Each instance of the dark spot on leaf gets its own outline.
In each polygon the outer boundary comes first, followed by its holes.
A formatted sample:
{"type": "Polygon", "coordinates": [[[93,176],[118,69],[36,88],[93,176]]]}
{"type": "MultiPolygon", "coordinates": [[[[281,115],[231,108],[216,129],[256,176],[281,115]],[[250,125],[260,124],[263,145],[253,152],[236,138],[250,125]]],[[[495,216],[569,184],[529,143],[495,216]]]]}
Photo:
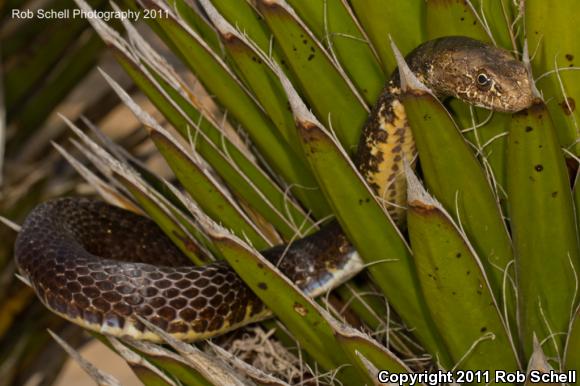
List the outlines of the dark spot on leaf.
{"type": "Polygon", "coordinates": [[[563,110],[566,115],[570,115],[571,113],[575,111],[575,101],[573,98],[569,97],[567,97],[566,100],[562,101],[560,104],[563,110]]]}
{"type": "Polygon", "coordinates": [[[478,22],[474,20],[473,23],[473,25],[476,25],[477,23],[478,22]]]}
{"type": "Polygon", "coordinates": [[[314,46],[311,46],[310,48],[311,52],[313,52],[314,54],[315,50],[314,46]]]}
{"type": "Polygon", "coordinates": [[[307,44],[307,40],[305,39],[302,40],[303,44],[307,44]]]}
{"type": "Polygon", "coordinates": [[[482,331],[482,333],[487,331],[487,327],[483,326],[480,330],[481,333],[482,331]]]}
{"type": "Polygon", "coordinates": [[[263,264],[258,262],[257,265],[258,268],[261,269],[263,268],[263,264]]]}
{"type": "Polygon", "coordinates": [[[459,252],[456,254],[456,258],[461,258],[462,255],[461,252],[459,252]]]}
{"type": "Polygon", "coordinates": [[[466,19],[463,17],[461,17],[460,20],[463,21],[466,19]]]}
{"type": "Polygon", "coordinates": [[[469,275],[471,275],[469,274],[471,273],[469,269],[467,272],[466,270],[466,274],[469,275]]]}
{"type": "Polygon", "coordinates": [[[301,316],[303,316],[303,317],[307,315],[308,311],[303,305],[295,301],[293,309],[301,316]]]}
{"type": "Polygon", "coordinates": [[[574,58],[575,57],[571,54],[566,54],[565,56],[568,61],[572,61],[574,58]]]}
{"type": "Polygon", "coordinates": [[[529,126],[528,125],[525,129],[526,132],[530,132],[533,131],[533,127],[529,126]]]}
{"type": "Polygon", "coordinates": [[[259,288],[263,290],[267,290],[268,288],[266,283],[262,282],[260,282],[259,284],[258,282],[258,286],[257,284],[258,288],[259,288]]]}
{"type": "Polygon", "coordinates": [[[314,58],[315,55],[313,54],[311,54],[309,55],[307,60],[310,61],[314,58]]]}
{"type": "Polygon", "coordinates": [[[452,291],[452,295],[456,295],[456,292],[454,291],[452,291]]]}
{"type": "Polygon", "coordinates": [[[431,116],[427,114],[426,113],[423,117],[424,120],[430,120],[431,118],[431,116]]]}
{"type": "Polygon", "coordinates": [[[551,195],[553,198],[557,197],[558,193],[559,192],[555,191],[554,192],[553,191],[551,195]]]}
{"type": "Polygon", "coordinates": [[[539,164],[537,165],[535,165],[534,168],[537,172],[539,172],[543,171],[543,165],[539,164]]]}

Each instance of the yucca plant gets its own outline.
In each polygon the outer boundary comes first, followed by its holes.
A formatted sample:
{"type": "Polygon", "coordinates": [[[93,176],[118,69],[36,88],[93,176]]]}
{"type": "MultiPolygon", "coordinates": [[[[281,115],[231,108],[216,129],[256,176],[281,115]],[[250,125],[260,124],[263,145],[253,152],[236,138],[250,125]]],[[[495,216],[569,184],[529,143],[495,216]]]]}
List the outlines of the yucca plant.
{"type": "MultiPolygon", "coordinates": [[[[54,112],[55,108],[64,113],[63,107],[88,107],[82,112],[93,119],[105,117],[109,109],[119,102],[104,85],[100,87],[91,86],[91,95],[79,104],[78,99],[71,103],[70,95],[81,90],[90,80],[88,76],[104,51],[104,44],[85,18],[65,23],[55,23],[48,19],[18,18],[12,14],[16,10],[24,11],[31,9],[59,11],[77,9],[73,0],[32,1],[7,1],[0,4],[0,216],[18,222],[41,201],[68,192],[75,188],[79,180],[73,171],[66,167],[61,157],[53,151],[49,139],[56,140],[68,133],[66,127],[54,112]],[[91,108],[93,101],[101,99],[96,108],[91,108]],[[108,99],[102,97],[103,93],[108,94],[108,99]]],[[[13,257],[13,246],[16,232],[3,225],[0,229],[0,347],[0,385],[24,384],[33,376],[40,382],[51,383],[58,375],[66,358],[61,349],[45,332],[47,326],[63,335],[75,347],[88,339],[83,331],[50,314],[35,300],[34,293],[14,276],[16,269],[13,257]]],[[[89,3],[101,9],[108,7],[107,2],[98,0],[89,3]]]]}
{"type": "MultiPolygon", "coordinates": [[[[152,217],[179,248],[197,264],[224,257],[280,321],[263,324],[266,329],[277,327],[272,341],[301,360],[286,364],[301,370],[286,379],[276,378],[234,357],[230,338],[190,346],[160,332],[173,350],[141,342],[122,342],[110,338],[104,341],[123,356],[145,384],[235,385],[313,382],[350,385],[379,384],[379,370],[416,375],[435,370],[492,370],[454,381],[474,384],[501,383],[493,371],[580,371],[580,315],[578,307],[578,277],[580,258],[577,224],[580,195],[577,183],[579,117],[575,107],[580,85],[574,64],[580,54],[580,45],[574,37],[574,1],[564,0],[554,5],[539,1],[427,1],[329,0],[183,1],[141,0],[112,6],[117,10],[136,10],[179,59],[185,63],[207,94],[195,92],[142,37],[128,20],[124,20],[125,39],[96,17],[90,22],[133,80],[169,123],[164,127],[143,110],[105,73],[104,78],[136,115],[175,176],[175,183],[149,172],[143,164],[106,139],[96,142],[71,123],[93,170],[58,148],[105,199],[152,217]],[[408,229],[400,233],[384,210],[388,203],[373,194],[353,167],[352,158],[370,108],[398,63],[388,37],[404,55],[425,40],[446,35],[466,35],[507,48],[529,65],[538,89],[538,100],[532,107],[514,115],[487,112],[450,100],[445,105],[410,82],[402,98],[418,148],[420,167],[419,179],[409,170],[408,229]],[[366,273],[318,302],[305,297],[257,251],[307,235],[334,215],[367,264],[366,273]]],[[[116,382],[93,369],[92,373],[103,385],[116,382]]],[[[83,0],[77,0],[82,10],[91,10],[83,0]]]]}

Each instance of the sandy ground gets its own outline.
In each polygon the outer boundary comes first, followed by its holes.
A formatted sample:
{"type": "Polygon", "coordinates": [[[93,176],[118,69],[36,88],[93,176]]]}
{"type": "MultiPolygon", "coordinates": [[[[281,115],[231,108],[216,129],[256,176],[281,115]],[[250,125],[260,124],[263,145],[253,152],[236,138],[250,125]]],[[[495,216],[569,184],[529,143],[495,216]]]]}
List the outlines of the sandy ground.
{"type": "MultiPolygon", "coordinates": [[[[98,341],[93,341],[86,345],[80,352],[82,356],[103,371],[115,377],[123,386],[138,386],[142,384],[136,377],[124,361],[120,357],[98,341]]],[[[64,369],[56,383],[56,386],[94,386],[95,382],[72,360],[69,359],[64,369]]]]}

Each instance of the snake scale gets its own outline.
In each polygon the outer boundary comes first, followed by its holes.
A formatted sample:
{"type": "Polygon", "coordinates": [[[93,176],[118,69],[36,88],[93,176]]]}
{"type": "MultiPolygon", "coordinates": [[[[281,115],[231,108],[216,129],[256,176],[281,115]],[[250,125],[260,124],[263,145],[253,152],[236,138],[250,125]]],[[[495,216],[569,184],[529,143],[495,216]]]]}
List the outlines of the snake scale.
{"type": "MultiPolygon", "coordinates": [[[[81,198],[61,198],[41,204],[28,215],[16,240],[15,257],[20,273],[31,285],[42,302],[52,311],[73,322],[100,333],[159,342],[160,337],[146,329],[136,316],[146,319],[178,339],[192,341],[214,336],[268,316],[269,312],[261,301],[224,261],[195,268],[161,230],[149,219],[98,201],[81,198]]],[[[532,92],[527,69],[508,52],[466,37],[445,37],[426,42],[411,52],[406,59],[412,72],[439,97],[453,96],[473,105],[504,112],[516,112],[532,104],[532,92]]],[[[414,142],[400,98],[399,73],[395,72],[383,90],[365,125],[356,157],[356,164],[361,174],[380,198],[390,203],[388,212],[398,226],[404,227],[406,196],[406,178],[402,172],[405,160],[410,163],[415,157],[414,142]]],[[[337,286],[362,269],[360,258],[335,221],[314,234],[293,243],[289,248],[278,246],[261,253],[307,294],[315,296],[337,286]]]]}

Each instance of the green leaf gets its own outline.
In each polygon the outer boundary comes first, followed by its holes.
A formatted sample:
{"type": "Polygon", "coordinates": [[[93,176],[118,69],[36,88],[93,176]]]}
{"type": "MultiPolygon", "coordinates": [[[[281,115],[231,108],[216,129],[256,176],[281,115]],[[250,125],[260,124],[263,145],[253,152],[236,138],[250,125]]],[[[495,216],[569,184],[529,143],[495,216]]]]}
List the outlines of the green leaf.
{"type": "Polygon", "coordinates": [[[208,262],[207,254],[203,248],[213,249],[203,234],[163,196],[152,188],[137,172],[122,160],[117,160],[104,149],[91,139],[69,120],[63,117],[63,119],[71,129],[84,143],[94,155],[91,159],[99,159],[100,165],[95,165],[106,169],[104,173],[110,176],[134,198],[159,226],[166,235],[175,243],[178,248],[197,265],[202,265],[208,262]]]}
{"type": "Polygon", "coordinates": [[[365,32],[382,62],[383,72],[389,76],[397,68],[397,63],[388,42],[389,34],[402,52],[406,55],[425,40],[424,35],[424,10],[426,2],[422,0],[351,0],[352,7],[365,32]]]}
{"type": "Polygon", "coordinates": [[[225,47],[244,80],[285,139],[293,148],[296,154],[303,158],[302,150],[296,132],[294,120],[278,78],[265,62],[267,54],[258,47],[256,43],[247,39],[230,24],[218,12],[208,0],[200,0],[206,12],[215,25],[219,32],[225,47]]]}
{"type": "Polygon", "coordinates": [[[529,355],[532,349],[532,334],[536,335],[540,341],[548,340],[543,349],[549,357],[562,354],[565,333],[568,329],[572,313],[578,303],[577,285],[580,268],[580,257],[572,197],[568,175],[564,160],[548,110],[543,103],[537,103],[530,108],[514,115],[509,133],[508,154],[508,200],[516,262],[516,270],[518,281],[518,296],[522,342],[525,353],[529,355]]]}
{"type": "Polygon", "coordinates": [[[450,103],[455,118],[465,137],[474,149],[479,160],[486,173],[487,177],[491,184],[496,198],[500,203],[503,214],[507,213],[507,194],[506,165],[507,135],[511,120],[511,115],[502,113],[493,112],[480,108],[473,108],[469,109],[468,105],[455,98],[450,103]]]}
{"type": "Polygon", "coordinates": [[[173,171],[175,175],[185,189],[197,204],[214,220],[222,223],[226,228],[230,229],[240,237],[246,237],[258,248],[266,248],[272,245],[273,240],[269,240],[233,200],[229,194],[204,168],[200,161],[196,162],[192,157],[188,155],[183,147],[170,137],[169,133],[159,130],[151,130],[150,136],[153,141],[173,171]]]}
{"type": "MultiPolygon", "coordinates": [[[[244,127],[252,139],[253,143],[258,149],[269,165],[286,180],[308,188],[316,188],[316,182],[309,169],[293,151],[289,145],[281,136],[277,135],[275,127],[255,100],[243,86],[226,65],[210,48],[196,32],[186,28],[178,18],[170,12],[167,17],[157,17],[156,21],[179,49],[189,66],[210,93],[215,95],[220,104],[244,127]]],[[[160,9],[157,4],[150,9],[160,9]]]]}
{"type": "MultiPolygon", "coordinates": [[[[243,152],[225,136],[221,132],[213,123],[206,118],[187,100],[176,90],[160,77],[152,78],[145,68],[139,66],[121,51],[115,50],[116,57],[130,76],[168,120],[186,138],[194,136],[196,149],[205,160],[211,165],[230,188],[234,192],[271,223],[281,232],[285,239],[289,239],[295,235],[295,228],[292,224],[310,223],[303,211],[293,201],[289,200],[285,193],[243,152]],[[200,132],[198,136],[193,128],[197,128],[200,132]]],[[[295,194],[301,197],[302,189],[296,189],[295,194]]],[[[317,203],[325,203],[323,199],[316,199],[317,203]]],[[[323,215],[327,210],[314,213],[323,215]]]]}
{"type": "Polygon", "coordinates": [[[166,209],[162,207],[158,201],[153,198],[150,191],[143,191],[141,187],[128,179],[119,175],[115,177],[126,187],[133,197],[152,219],[174,243],[177,247],[197,265],[202,265],[207,263],[207,259],[198,246],[198,242],[194,240],[182,225],[175,217],[168,213],[166,209]]]}
{"type": "MultiPolygon", "coordinates": [[[[150,331],[157,335],[174,349],[179,357],[185,361],[212,385],[244,386],[248,383],[243,381],[232,369],[217,358],[202,351],[195,346],[184,342],[177,339],[159,327],[144,318],[138,317],[139,321],[143,323],[150,331]]],[[[205,385],[207,382],[202,382],[198,385],[205,385]]]]}
{"type": "Polygon", "coordinates": [[[458,35],[465,36],[487,42],[491,42],[490,36],[487,33],[478,16],[470,6],[471,2],[460,0],[451,0],[447,1],[426,1],[426,34],[429,40],[440,37],[458,35]]]}
{"type": "Polygon", "coordinates": [[[356,86],[358,91],[369,105],[373,105],[377,99],[385,83],[385,76],[375,53],[354,19],[352,13],[345,2],[320,0],[288,0],[288,2],[316,37],[318,41],[322,42],[327,49],[334,54],[350,78],[356,86]]]}
{"type": "MultiPolygon", "coordinates": [[[[348,358],[342,350],[328,350],[329,347],[336,347],[337,343],[335,339],[333,329],[322,309],[314,302],[308,298],[288,279],[281,274],[274,265],[259,255],[257,251],[250,248],[244,243],[222,231],[213,229],[208,232],[224,257],[245,282],[289,329],[300,344],[320,365],[327,369],[333,369],[349,363],[348,358]]],[[[347,366],[340,369],[338,377],[349,384],[356,384],[359,374],[351,367],[347,366]]]]}
{"type": "MultiPolygon", "coordinates": [[[[257,13],[249,2],[236,0],[212,0],[213,5],[226,20],[240,31],[247,35],[249,39],[255,43],[263,52],[269,52],[271,45],[270,32],[263,20],[262,16],[257,13]]],[[[276,55],[276,50],[275,46],[273,54],[276,55]]]]}
{"type": "Polygon", "coordinates": [[[576,311],[569,330],[566,346],[566,351],[564,357],[565,361],[564,364],[564,369],[569,370],[575,370],[578,375],[580,372],[580,306],[576,311]]]}
{"type": "Polygon", "coordinates": [[[475,252],[460,230],[438,202],[431,198],[413,175],[408,174],[409,188],[408,230],[419,277],[425,299],[434,321],[442,335],[454,361],[454,367],[473,370],[493,370],[516,371],[519,367],[515,349],[510,339],[499,309],[480,261],[475,252]]]}
{"type": "Polygon", "coordinates": [[[403,95],[401,99],[407,114],[407,118],[412,129],[426,183],[430,191],[443,205],[465,232],[481,259],[495,297],[502,303],[501,289],[505,270],[512,258],[511,243],[498,204],[482,168],[451,117],[438,100],[430,94],[417,91],[412,91],[403,95]]]}
{"type": "Polygon", "coordinates": [[[470,0],[471,3],[481,21],[488,26],[493,40],[495,44],[506,49],[511,50],[517,49],[516,38],[513,34],[512,25],[514,21],[512,4],[516,4],[509,0],[470,0]]]}
{"type": "Polygon", "coordinates": [[[175,382],[141,355],[133,351],[114,338],[109,338],[109,342],[118,354],[124,359],[131,369],[143,384],[145,386],[178,386],[175,382]]]}
{"type": "Polygon", "coordinates": [[[370,264],[368,268],[375,282],[381,289],[397,312],[430,351],[437,354],[442,363],[449,364],[444,347],[440,342],[432,325],[430,316],[422,299],[409,248],[383,207],[379,204],[374,195],[363,181],[344,151],[336,141],[299,102],[296,95],[290,97],[297,120],[300,134],[306,154],[315,172],[323,192],[332,206],[341,226],[364,260],[370,264]],[[364,227],[359,224],[364,218],[364,227]]]}
{"type": "Polygon", "coordinates": [[[575,209],[577,222],[577,225],[580,229],[580,171],[576,172],[576,176],[573,190],[574,198],[575,209]]]}
{"type": "Polygon", "coordinates": [[[336,289],[342,300],[368,327],[372,331],[377,331],[384,322],[383,316],[387,314],[386,304],[373,286],[368,282],[360,284],[354,280],[341,286],[336,289]]]}
{"type": "Polygon", "coordinates": [[[135,341],[133,340],[127,343],[133,348],[147,358],[147,360],[166,372],[186,386],[213,386],[213,384],[207,380],[188,363],[185,359],[173,352],[161,346],[142,341],[135,341]]]}
{"type": "Polygon", "coordinates": [[[368,112],[364,102],[353,87],[343,76],[335,66],[324,49],[315,38],[285,5],[276,1],[269,1],[259,0],[258,6],[287,59],[288,63],[299,83],[300,89],[304,91],[306,98],[318,117],[322,117],[326,125],[334,130],[345,148],[352,154],[356,149],[364,122],[367,118],[368,112]]]}
{"type": "Polygon", "coordinates": [[[208,22],[206,18],[202,17],[199,13],[190,6],[186,0],[171,0],[175,9],[183,20],[201,36],[205,43],[209,45],[214,52],[220,52],[221,48],[221,44],[217,33],[208,22]]]}
{"type": "Polygon", "coordinates": [[[341,346],[350,358],[350,361],[360,367],[363,372],[366,372],[366,367],[361,359],[361,355],[373,364],[377,369],[398,373],[411,373],[412,371],[393,353],[388,350],[373,339],[357,330],[345,327],[336,330],[336,337],[341,346]]]}
{"type": "Polygon", "coordinates": [[[580,102],[580,78],[577,70],[565,71],[571,67],[578,67],[580,60],[580,41],[570,31],[576,31],[578,21],[576,15],[578,4],[573,0],[560,0],[556,8],[549,2],[538,0],[530,0],[525,3],[525,35],[528,40],[528,46],[532,56],[532,67],[537,81],[536,85],[542,93],[553,121],[561,146],[570,147],[576,155],[580,154],[580,113],[577,107],[580,102]]]}

